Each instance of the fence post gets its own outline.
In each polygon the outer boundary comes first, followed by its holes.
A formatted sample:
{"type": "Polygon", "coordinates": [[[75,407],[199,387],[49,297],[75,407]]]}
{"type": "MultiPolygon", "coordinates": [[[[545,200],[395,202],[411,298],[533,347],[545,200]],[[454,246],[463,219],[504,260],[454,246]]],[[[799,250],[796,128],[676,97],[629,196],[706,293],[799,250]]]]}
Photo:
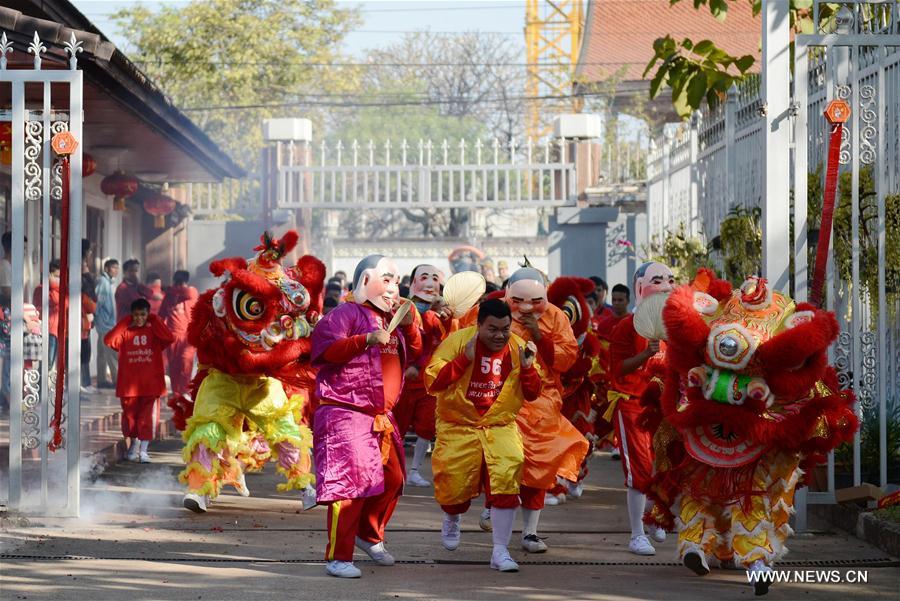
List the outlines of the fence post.
{"type": "MultiPolygon", "coordinates": [[[[664,141],[662,153],[662,180],[663,184],[661,198],[662,217],[660,223],[660,231],[655,233],[663,237],[669,223],[669,209],[670,201],[669,196],[671,188],[670,181],[670,177],[671,155],[673,143],[672,131],[666,131],[664,137],[664,141]]],[[[647,242],[652,244],[652,238],[647,242]]]]}
{"type": "Polygon", "coordinates": [[[715,223],[720,223],[729,209],[736,201],[736,180],[737,154],[735,146],[736,142],[736,126],[738,91],[736,84],[732,84],[727,93],[724,118],[725,128],[725,143],[724,147],[726,168],[725,173],[725,186],[726,200],[724,208],[720,203],[716,203],[715,223]]]}
{"type": "Polygon", "coordinates": [[[762,53],[762,97],[765,114],[763,148],[762,253],[762,275],[771,283],[773,290],[788,291],[789,285],[788,273],[790,249],[788,229],[789,217],[790,169],[790,121],[788,117],[791,91],[790,74],[790,26],[789,3],[785,0],[763,0],[762,7],[763,20],[762,53]]]}
{"type": "Polygon", "coordinates": [[[691,116],[689,135],[690,153],[689,159],[690,163],[689,216],[689,224],[687,224],[690,236],[694,237],[699,234],[699,224],[700,220],[699,211],[699,181],[700,177],[699,152],[699,132],[702,121],[702,115],[699,110],[695,110],[691,116]]]}

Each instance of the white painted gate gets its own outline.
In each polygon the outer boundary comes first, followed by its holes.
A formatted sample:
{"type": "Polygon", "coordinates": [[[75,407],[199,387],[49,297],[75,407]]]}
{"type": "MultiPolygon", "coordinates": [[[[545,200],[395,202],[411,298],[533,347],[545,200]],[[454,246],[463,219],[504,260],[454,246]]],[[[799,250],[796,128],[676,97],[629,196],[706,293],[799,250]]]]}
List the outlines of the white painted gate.
{"type": "Polygon", "coordinates": [[[83,73],[77,69],[77,54],[82,49],[74,34],[64,46],[68,61],[67,69],[41,63],[47,49],[36,33],[30,43],[8,38],[5,32],[0,37],[0,82],[4,96],[11,99],[10,105],[1,108],[4,120],[12,124],[11,198],[12,278],[9,306],[10,341],[8,354],[4,352],[4,371],[9,374],[9,462],[7,506],[12,511],[48,515],[77,515],[79,510],[80,384],[82,145],[72,154],[69,193],[71,212],[69,226],[69,331],[67,353],[67,388],[62,415],[62,448],[52,452],[47,448],[52,436],[53,396],[56,373],[50,369],[50,342],[47,320],[42,320],[41,335],[25,334],[24,311],[36,283],[45,283],[39,304],[43,316],[48,316],[49,262],[60,250],[54,249],[53,214],[62,197],[61,163],[51,148],[52,135],[69,130],[79,142],[83,142],[83,73]],[[26,281],[26,265],[35,264],[33,282],[26,281]],[[31,64],[20,64],[25,56],[31,64]]]}

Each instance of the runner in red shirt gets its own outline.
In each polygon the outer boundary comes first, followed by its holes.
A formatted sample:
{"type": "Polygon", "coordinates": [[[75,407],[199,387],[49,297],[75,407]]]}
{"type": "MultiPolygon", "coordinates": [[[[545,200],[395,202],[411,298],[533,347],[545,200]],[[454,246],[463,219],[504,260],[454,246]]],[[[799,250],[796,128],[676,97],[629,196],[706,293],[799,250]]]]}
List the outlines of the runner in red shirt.
{"type": "Polygon", "coordinates": [[[591,378],[594,382],[596,387],[597,409],[597,417],[594,423],[594,433],[597,438],[596,448],[602,449],[611,447],[612,453],[611,458],[615,460],[620,458],[613,420],[610,409],[611,403],[608,395],[611,383],[609,351],[612,332],[619,322],[629,314],[628,307],[630,303],[630,289],[622,284],[616,284],[612,289],[611,295],[612,305],[612,312],[604,317],[594,321],[593,332],[600,341],[600,353],[597,358],[597,362],[593,369],[591,378]]]}
{"type": "Polygon", "coordinates": [[[148,445],[154,434],[154,410],[157,400],[166,393],[163,352],[175,339],[158,315],[150,314],[150,303],[145,299],[138,299],[131,304],[131,314],[120,320],[104,339],[105,344],[118,352],[119,367],[116,394],[120,399],[123,411],[122,422],[123,434],[129,447],[128,459],[134,461],[139,459],[141,463],[149,463],[148,445]]]}

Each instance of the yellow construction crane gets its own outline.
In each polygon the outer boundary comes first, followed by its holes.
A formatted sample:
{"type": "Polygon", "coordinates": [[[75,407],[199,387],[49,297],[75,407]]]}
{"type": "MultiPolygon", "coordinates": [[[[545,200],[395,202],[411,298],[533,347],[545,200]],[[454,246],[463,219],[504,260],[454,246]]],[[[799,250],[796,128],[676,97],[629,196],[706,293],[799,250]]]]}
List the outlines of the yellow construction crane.
{"type": "Polygon", "coordinates": [[[526,39],[527,67],[526,95],[532,99],[528,101],[526,129],[529,137],[536,139],[548,135],[553,116],[560,113],[580,112],[583,104],[580,98],[542,98],[557,96],[569,97],[572,93],[572,84],[582,40],[584,24],[583,0],[527,0],[525,35],[526,39]]]}

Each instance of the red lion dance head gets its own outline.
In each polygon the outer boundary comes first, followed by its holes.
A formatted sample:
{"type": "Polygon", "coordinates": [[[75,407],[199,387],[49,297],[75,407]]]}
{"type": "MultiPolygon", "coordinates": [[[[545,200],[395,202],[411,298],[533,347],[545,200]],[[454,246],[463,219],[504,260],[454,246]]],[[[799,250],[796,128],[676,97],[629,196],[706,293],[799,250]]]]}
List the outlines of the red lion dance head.
{"type": "Polygon", "coordinates": [[[765,279],[752,277],[731,294],[721,294],[722,282],[711,279],[675,290],[662,311],[668,337],[666,357],[669,371],[663,399],[663,413],[684,439],[685,450],[698,461],[719,467],[736,468],[751,464],[769,449],[803,453],[811,459],[850,438],[857,427],[852,394],[839,388],[834,369],[827,364],[827,348],[837,337],[838,325],[834,315],[805,303],[798,303],[768,287],[765,279]]]}
{"type": "MultiPolygon", "coordinates": [[[[221,285],[202,294],[194,308],[188,334],[189,342],[196,347],[200,368],[193,384],[195,394],[209,367],[231,374],[275,375],[310,352],[311,345],[309,335],[320,312],[324,265],[313,257],[302,257],[295,266],[284,269],[282,259],[296,247],[299,237],[296,231],[290,230],[279,240],[266,231],[255,250],[259,253],[251,260],[235,257],[214,261],[210,266],[211,273],[223,279],[221,285]]],[[[176,426],[181,426],[190,413],[190,401],[182,398],[169,401],[176,413],[176,426]]]]}

